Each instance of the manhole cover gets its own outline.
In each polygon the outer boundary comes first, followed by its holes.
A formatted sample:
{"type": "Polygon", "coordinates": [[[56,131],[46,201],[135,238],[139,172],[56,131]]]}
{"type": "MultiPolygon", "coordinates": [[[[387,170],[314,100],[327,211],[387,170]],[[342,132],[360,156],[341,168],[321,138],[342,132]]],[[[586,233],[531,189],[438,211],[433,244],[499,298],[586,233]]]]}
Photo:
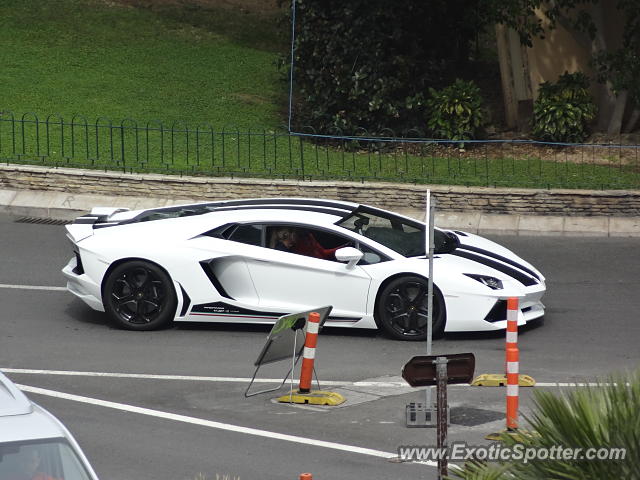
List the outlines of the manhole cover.
{"type": "Polygon", "coordinates": [[[465,426],[476,426],[491,422],[505,418],[505,413],[491,410],[482,409],[471,407],[466,407],[463,406],[459,407],[452,407],[450,410],[450,423],[465,426]]]}

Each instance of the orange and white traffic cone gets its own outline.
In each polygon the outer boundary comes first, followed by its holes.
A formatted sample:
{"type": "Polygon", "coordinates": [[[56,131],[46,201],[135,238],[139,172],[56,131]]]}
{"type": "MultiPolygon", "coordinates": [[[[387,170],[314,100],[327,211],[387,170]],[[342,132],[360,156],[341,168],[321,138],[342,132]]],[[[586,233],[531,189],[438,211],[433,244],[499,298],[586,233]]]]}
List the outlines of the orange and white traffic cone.
{"type": "Polygon", "coordinates": [[[307,323],[305,342],[303,353],[303,357],[300,375],[299,388],[297,392],[279,397],[278,401],[282,403],[293,403],[323,405],[339,405],[345,402],[345,398],[340,394],[336,392],[324,391],[319,390],[311,391],[317,342],[320,323],[320,315],[316,312],[311,312],[309,316],[307,323]]]}
{"type": "Polygon", "coordinates": [[[517,318],[518,314],[518,298],[509,298],[507,302],[507,322],[506,345],[506,372],[507,382],[506,411],[506,425],[508,430],[513,430],[518,428],[519,384],[519,359],[517,318]]]}
{"type": "Polygon", "coordinates": [[[307,327],[300,378],[299,385],[299,393],[309,393],[311,388],[318,334],[319,330],[320,316],[317,312],[312,312],[309,316],[307,327]]]}

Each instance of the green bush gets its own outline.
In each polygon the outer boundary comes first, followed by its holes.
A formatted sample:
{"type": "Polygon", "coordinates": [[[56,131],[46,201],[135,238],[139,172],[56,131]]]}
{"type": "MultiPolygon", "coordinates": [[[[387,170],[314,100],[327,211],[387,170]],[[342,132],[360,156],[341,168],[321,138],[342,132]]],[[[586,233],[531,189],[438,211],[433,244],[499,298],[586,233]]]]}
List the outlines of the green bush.
{"type": "Polygon", "coordinates": [[[595,117],[597,109],[588,91],[589,81],[587,76],[579,72],[569,74],[565,72],[556,83],[545,82],[540,85],[539,96],[534,105],[534,112],[532,130],[534,138],[545,141],[578,143],[583,141],[588,137],[588,125],[595,117]]]}
{"type": "Polygon", "coordinates": [[[457,79],[453,84],[439,91],[429,88],[430,96],[426,103],[427,111],[427,130],[437,138],[456,140],[466,140],[478,138],[481,133],[484,121],[483,102],[479,88],[471,81],[457,79]]]}
{"type": "Polygon", "coordinates": [[[364,134],[390,136],[413,130],[415,134],[424,135],[424,94],[429,87],[439,87],[452,81],[457,70],[468,69],[471,47],[481,26],[475,8],[481,0],[435,0],[427,2],[391,2],[384,0],[296,0],[296,38],[294,56],[294,103],[293,122],[296,129],[321,133],[364,134]]]}

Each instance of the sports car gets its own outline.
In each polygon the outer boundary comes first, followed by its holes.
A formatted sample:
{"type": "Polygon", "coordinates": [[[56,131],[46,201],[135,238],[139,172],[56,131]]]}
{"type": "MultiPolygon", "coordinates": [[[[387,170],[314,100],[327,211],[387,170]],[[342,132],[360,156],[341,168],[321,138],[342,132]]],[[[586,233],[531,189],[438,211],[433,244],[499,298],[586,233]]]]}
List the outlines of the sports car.
{"type": "MultiPolygon", "coordinates": [[[[123,208],[96,208],[65,227],[75,253],[63,270],[68,290],[96,310],[105,311],[116,325],[131,330],[153,330],[180,321],[273,323],[282,315],[325,305],[334,306],[325,326],[380,329],[390,337],[403,340],[424,340],[428,333],[428,265],[425,224],[405,216],[369,206],[342,201],[294,198],[273,198],[210,202],[133,211],[123,208]]],[[[496,330],[506,328],[506,298],[519,296],[518,324],[523,324],[543,316],[544,277],[535,267],[495,242],[470,233],[435,228],[433,265],[432,330],[436,336],[445,332],[496,330]]]]}

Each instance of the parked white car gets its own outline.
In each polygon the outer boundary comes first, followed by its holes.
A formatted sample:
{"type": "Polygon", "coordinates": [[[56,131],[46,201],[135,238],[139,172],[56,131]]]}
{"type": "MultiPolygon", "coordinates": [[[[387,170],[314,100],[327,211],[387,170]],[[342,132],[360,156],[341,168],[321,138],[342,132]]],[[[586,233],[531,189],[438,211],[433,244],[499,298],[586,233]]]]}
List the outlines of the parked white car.
{"type": "Polygon", "coordinates": [[[0,480],[98,480],[97,476],[72,435],[53,415],[33,402],[12,382],[4,374],[0,373],[0,480]]]}
{"type": "MultiPolygon", "coordinates": [[[[323,305],[334,306],[326,326],[380,328],[393,338],[420,341],[427,336],[427,287],[428,265],[425,255],[425,224],[392,212],[354,203],[320,199],[274,198],[204,203],[134,211],[116,208],[96,208],[67,227],[67,235],[76,254],[63,269],[69,291],[97,310],[106,312],[118,326],[135,330],[150,330],[177,321],[272,323],[282,315],[323,305]]],[[[506,329],[506,297],[520,297],[519,325],[544,315],[541,299],[546,290],[544,276],[529,263],[497,243],[466,232],[435,229],[433,333],[506,329]]]]}

